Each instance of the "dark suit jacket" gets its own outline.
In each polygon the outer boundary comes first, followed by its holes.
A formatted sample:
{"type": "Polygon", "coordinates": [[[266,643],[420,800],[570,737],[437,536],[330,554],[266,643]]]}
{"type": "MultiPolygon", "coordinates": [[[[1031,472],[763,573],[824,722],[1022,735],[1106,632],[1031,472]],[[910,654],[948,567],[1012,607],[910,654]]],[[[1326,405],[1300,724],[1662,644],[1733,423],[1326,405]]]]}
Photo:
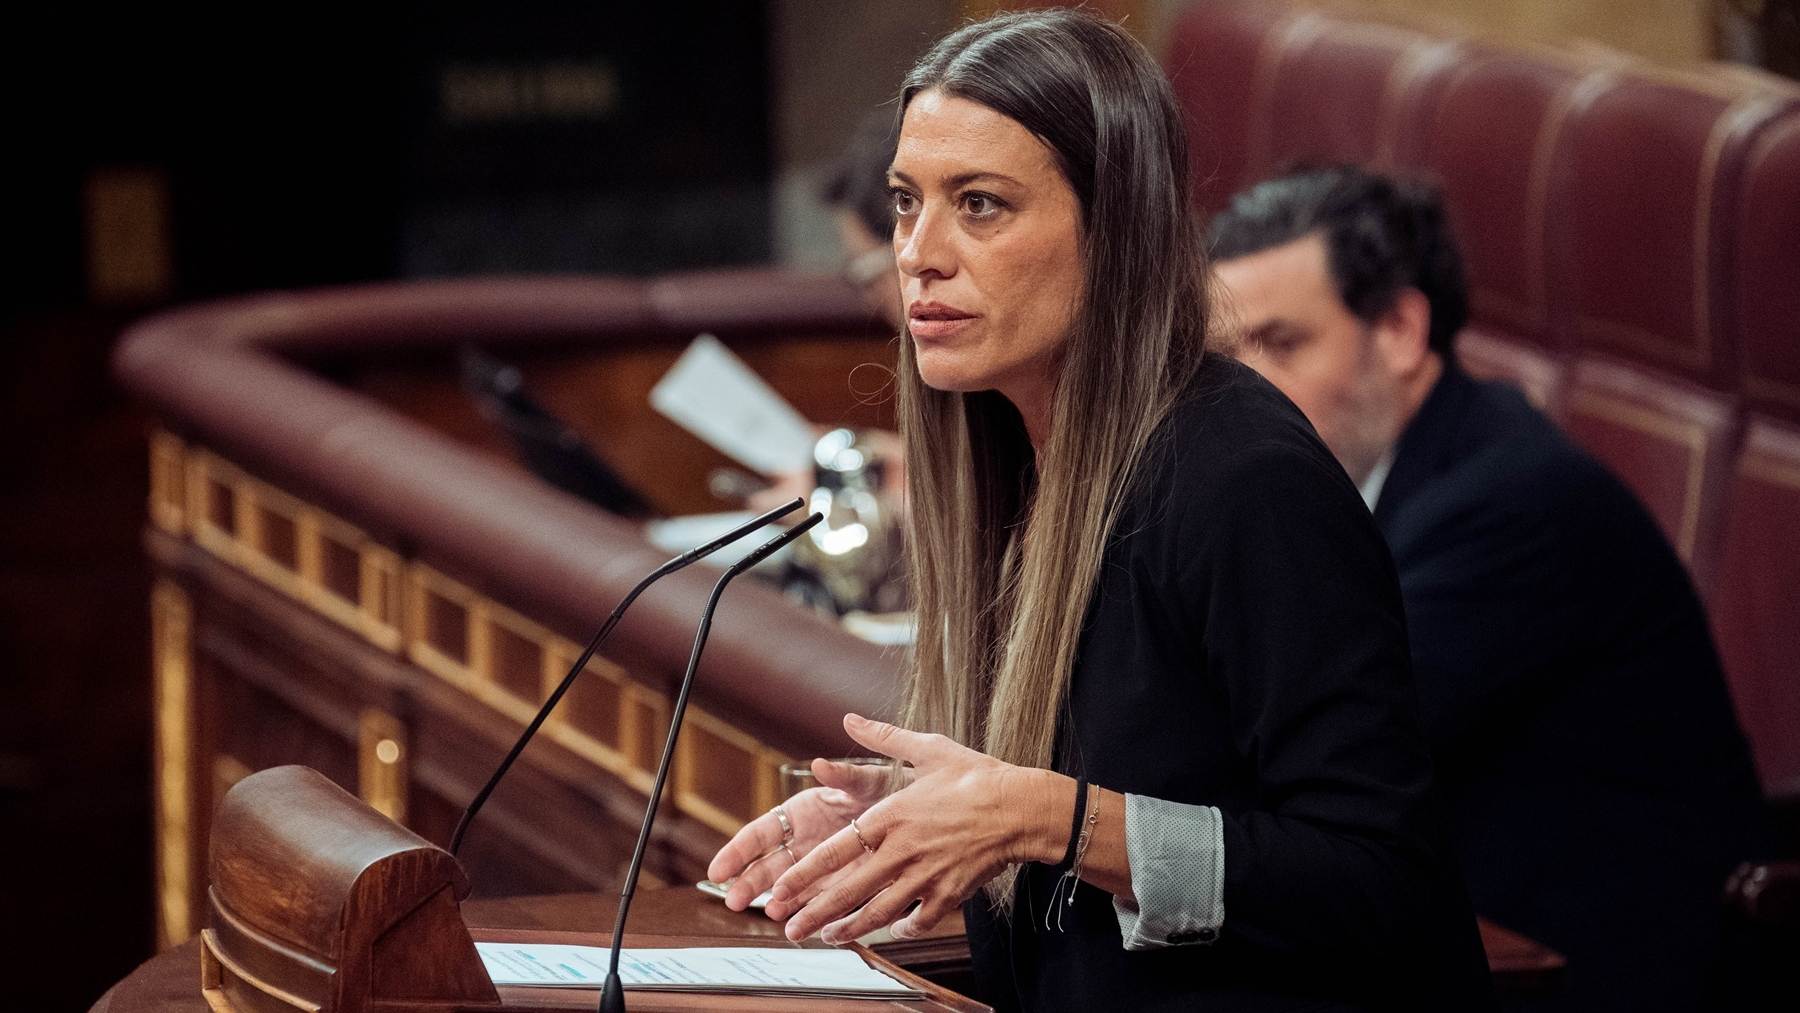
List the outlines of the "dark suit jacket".
{"type": "Polygon", "coordinates": [[[1215,944],[1126,952],[1109,895],[1084,884],[1055,929],[1045,930],[1045,905],[1060,869],[1027,866],[1011,920],[994,919],[980,894],[966,909],[983,997],[1005,1010],[1473,1011],[1492,1003],[1471,909],[1443,845],[1441,817],[1429,797],[1430,762],[1411,690],[1399,588],[1383,540],[1346,476],[1295,407],[1258,375],[1232,360],[1209,357],[1147,456],[1106,550],[1061,726],[1062,767],[1113,790],[1220,808],[1224,817],[1224,924],[1215,944]]]}
{"type": "Polygon", "coordinates": [[[1475,381],[1451,365],[1402,436],[1374,513],[1398,566],[1410,635],[1415,680],[1454,837],[1477,912],[1557,948],[1570,959],[1568,988],[1559,1008],[1587,1011],[1698,1010],[1718,941],[1721,886],[1733,863],[1756,850],[1760,801],[1751,761],[1730,704],[1704,616],[1685,571],[1645,510],[1623,486],[1508,386],[1475,381]]]}

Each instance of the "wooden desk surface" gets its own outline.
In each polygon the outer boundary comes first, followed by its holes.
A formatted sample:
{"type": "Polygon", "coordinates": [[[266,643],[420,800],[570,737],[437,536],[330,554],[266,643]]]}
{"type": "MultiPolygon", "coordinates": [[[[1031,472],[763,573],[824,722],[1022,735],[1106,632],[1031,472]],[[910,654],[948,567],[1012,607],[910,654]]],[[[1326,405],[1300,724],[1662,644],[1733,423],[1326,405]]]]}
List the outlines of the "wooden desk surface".
{"type": "MultiPolygon", "coordinates": [[[[672,946],[739,945],[791,946],[775,923],[760,915],[730,912],[723,904],[689,887],[641,891],[633,902],[627,944],[672,946]]],[[[616,908],[616,895],[583,894],[467,901],[463,906],[464,919],[476,939],[503,938],[521,930],[558,942],[605,945],[616,908]]],[[[873,1013],[884,1010],[986,1012],[988,1007],[919,979],[908,982],[928,992],[926,1000],[909,1002],[874,1000],[812,1000],[672,993],[628,992],[628,1006],[636,1013],[663,1011],[803,1009],[823,1013],[873,1013]]],[[[199,990],[199,944],[196,938],[151,959],[101,997],[89,1013],[211,1013],[199,990]]],[[[507,1009],[593,1009],[596,995],[592,990],[501,988],[507,1009]]]]}
{"type": "MultiPolygon", "coordinates": [[[[642,891],[633,902],[632,924],[645,927],[647,935],[670,936],[677,927],[684,936],[739,940],[755,945],[788,945],[777,924],[757,914],[731,912],[719,902],[687,887],[642,891]]],[[[465,919],[477,939],[487,930],[542,930],[546,932],[596,932],[604,938],[612,921],[617,896],[609,894],[576,894],[468,901],[463,907],[465,919]]],[[[196,939],[153,958],[102,996],[90,1013],[210,1013],[199,992],[198,943],[196,939]]],[[[1479,927],[1497,989],[1508,992],[1535,991],[1554,986],[1566,964],[1559,953],[1482,919],[1479,927]]],[[[959,917],[942,927],[943,935],[877,946],[877,952],[905,968],[967,961],[959,917]]],[[[641,993],[629,994],[633,1010],[769,1009],[754,998],[641,993]]],[[[950,993],[942,993],[923,1003],[891,1003],[863,1000],[807,1004],[807,1009],[865,1012],[891,1008],[981,1011],[987,1008],[950,993]]]]}

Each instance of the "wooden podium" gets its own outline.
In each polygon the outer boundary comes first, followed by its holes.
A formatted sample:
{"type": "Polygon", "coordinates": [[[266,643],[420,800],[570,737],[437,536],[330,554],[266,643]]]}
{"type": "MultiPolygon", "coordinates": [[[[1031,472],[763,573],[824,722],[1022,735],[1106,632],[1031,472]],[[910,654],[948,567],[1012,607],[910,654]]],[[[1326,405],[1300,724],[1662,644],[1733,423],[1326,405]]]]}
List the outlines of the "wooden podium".
{"type": "Polygon", "coordinates": [[[202,932],[202,991],[216,1010],[308,1010],[335,1013],[499,1007],[500,1000],[481,963],[460,913],[460,903],[469,893],[469,881],[453,857],[375,811],[312,769],[285,765],[250,775],[227,792],[215,817],[209,857],[208,926],[202,932]]]}
{"type": "MultiPolygon", "coordinates": [[[[469,931],[460,907],[469,892],[469,879],[452,856],[385,817],[308,767],[270,768],[243,779],[225,795],[214,821],[209,860],[208,920],[200,940],[200,995],[212,1013],[435,1013],[439,1011],[574,1010],[596,1008],[598,990],[494,987],[473,945],[473,938],[607,945],[607,934],[500,928],[469,931]]],[[[884,1000],[774,1000],[783,1009],[986,1009],[903,970],[864,948],[855,948],[871,965],[925,992],[926,998],[902,1004],[884,1000]]],[[[767,998],[691,993],[631,993],[632,1010],[772,1008],[767,998]]],[[[774,940],[693,933],[688,926],[659,926],[667,934],[633,937],[633,945],[668,946],[794,945],[774,940]]]]}

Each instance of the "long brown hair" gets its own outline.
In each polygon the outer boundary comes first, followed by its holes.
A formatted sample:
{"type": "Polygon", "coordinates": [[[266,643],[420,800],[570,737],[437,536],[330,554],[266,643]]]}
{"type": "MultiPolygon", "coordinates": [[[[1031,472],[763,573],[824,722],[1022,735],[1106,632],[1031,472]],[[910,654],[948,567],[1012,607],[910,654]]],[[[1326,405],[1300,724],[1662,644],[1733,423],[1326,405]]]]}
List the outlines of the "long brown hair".
{"type": "MultiPolygon", "coordinates": [[[[898,407],[907,458],[911,527],[908,552],[918,629],[902,721],[909,727],[943,733],[1010,763],[1048,768],[1103,551],[1131,477],[1153,434],[1199,363],[1206,341],[1205,252],[1200,224],[1192,206],[1185,131],[1167,82],[1149,54],[1119,26],[1080,11],[1061,9],[1003,14],[965,26],[942,40],[914,66],[901,92],[901,115],[914,96],[932,88],[982,104],[1024,125],[1053,151],[1082,208],[1083,291],[1058,364],[1048,436],[1034,454],[1019,413],[997,392],[956,393],[931,389],[920,380],[910,337],[900,342],[898,407]]],[[[1011,866],[986,886],[994,905],[1008,910],[1018,869],[1011,866]]]]}

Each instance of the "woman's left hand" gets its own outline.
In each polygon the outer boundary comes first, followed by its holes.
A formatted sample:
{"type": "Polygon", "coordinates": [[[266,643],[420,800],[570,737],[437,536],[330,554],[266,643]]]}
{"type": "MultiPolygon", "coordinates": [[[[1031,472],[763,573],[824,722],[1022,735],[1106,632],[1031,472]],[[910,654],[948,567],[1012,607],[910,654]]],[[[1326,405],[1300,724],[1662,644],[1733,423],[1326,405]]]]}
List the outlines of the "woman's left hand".
{"type": "Polygon", "coordinates": [[[1056,859],[1063,850],[1062,834],[1072,816],[1073,791],[1058,805],[1057,780],[1074,783],[1061,774],[1007,764],[940,735],[918,733],[851,714],[843,721],[848,734],[864,747],[911,764],[916,770],[912,783],[868,809],[862,816],[818,845],[776,881],[767,914],[786,921],[786,937],[798,941],[820,930],[826,943],[841,944],[888,924],[899,939],[919,935],[932,927],[1008,863],[1056,859]]]}

